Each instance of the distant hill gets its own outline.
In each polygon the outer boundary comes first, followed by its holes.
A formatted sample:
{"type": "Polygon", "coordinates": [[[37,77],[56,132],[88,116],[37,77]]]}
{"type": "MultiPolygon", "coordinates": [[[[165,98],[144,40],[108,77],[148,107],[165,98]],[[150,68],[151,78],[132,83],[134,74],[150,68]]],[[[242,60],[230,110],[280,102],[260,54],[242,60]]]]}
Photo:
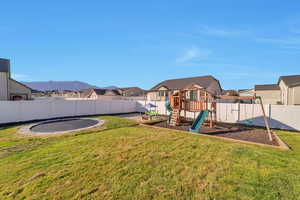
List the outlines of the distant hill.
{"type": "MultiPolygon", "coordinates": [[[[65,90],[74,91],[78,91],[93,88],[99,89],[100,87],[88,84],[88,83],[77,81],[48,81],[44,82],[21,82],[34,90],[41,91],[56,91],[54,90],[61,91],[65,90]]],[[[118,87],[113,86],[109,86],[107,87],[103,87],[106,89],[114,89],[118,87]]]]}

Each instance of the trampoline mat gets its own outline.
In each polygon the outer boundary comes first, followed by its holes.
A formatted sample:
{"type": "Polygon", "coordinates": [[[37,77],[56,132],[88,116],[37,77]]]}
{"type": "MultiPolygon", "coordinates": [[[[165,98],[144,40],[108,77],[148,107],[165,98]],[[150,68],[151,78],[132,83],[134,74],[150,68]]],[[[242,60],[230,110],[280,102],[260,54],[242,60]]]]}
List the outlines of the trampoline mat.
{"type": "Polygon", "coordinates": [[[98,122],[97,120],[89,119],[64,119],[66,120],[62,120],[49,122],[42,123],[35,126],[30,129],[33,132],[42,132],[46,133],[51,132],[60,132],[73,130],[85,128],[98,124],[98,122]]]}

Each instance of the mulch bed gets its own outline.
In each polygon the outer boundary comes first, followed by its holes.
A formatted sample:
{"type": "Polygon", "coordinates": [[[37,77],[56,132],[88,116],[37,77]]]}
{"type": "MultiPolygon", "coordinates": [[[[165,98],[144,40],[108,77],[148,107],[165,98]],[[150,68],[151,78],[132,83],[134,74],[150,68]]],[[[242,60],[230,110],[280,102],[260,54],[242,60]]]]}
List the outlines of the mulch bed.
{"type": "MultiPolygon", "coordinates": [[[[247,127],[245,126],[229,124],[228,124],[221,123],[217,124],[216,128],[202,127],[201,129],[201,133],[215,136],[228,138],[240,140],[245,141],[258,143],[276,146],[280,146],[279,145],[275,137],[273,135],[273,141],[270,141],[268,135],[267,131],[263,129],[247,127]]],[[[191,125],[191,123],[185,123],[184,125],[178,126],[172,126],[170,125],[165,121],[161,122],[160,122],[152,124],[154,126],[172,129],[184,131],[189,131],[189,129],[191,125]]]]}

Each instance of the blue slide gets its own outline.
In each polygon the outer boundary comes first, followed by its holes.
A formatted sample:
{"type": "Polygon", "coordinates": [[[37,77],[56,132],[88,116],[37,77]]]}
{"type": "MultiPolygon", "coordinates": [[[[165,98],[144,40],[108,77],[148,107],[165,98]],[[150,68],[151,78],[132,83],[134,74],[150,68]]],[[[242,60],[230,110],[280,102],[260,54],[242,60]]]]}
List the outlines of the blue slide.
{"type": "Polygon", "coordinates": [[[209,110],[204,110],[200,112],[196,119],[193,123],[189,130],[190,132],[199,133],[201,127],[207,117],[209,113],[209,110]]]}
{"type": "Polygon", "coordinates": [[[173,111],[170,105],[170,103],[168,100],[165,104],[165,106],[168,112],[169,110],[170,114],[168,120],[168,122],[169,124],[172,116],[172,111],[173,111]]]}

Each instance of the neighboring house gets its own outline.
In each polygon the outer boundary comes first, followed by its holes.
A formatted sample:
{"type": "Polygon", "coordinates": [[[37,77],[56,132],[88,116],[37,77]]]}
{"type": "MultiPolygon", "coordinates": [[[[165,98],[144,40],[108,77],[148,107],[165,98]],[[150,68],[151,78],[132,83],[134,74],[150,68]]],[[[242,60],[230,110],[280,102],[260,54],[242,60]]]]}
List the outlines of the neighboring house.
{"type": "Polygon", "coordinates": [[[31,94],[31,88],[30,88],[15,80],[11,78],[10,65],[10,60],[6,59],[0,58],[0,100],[30,100],[32,99],[31,94]]]}
{"type": "MultiPolygon", "coordinates": [[[[218,95],[222,93],[222,89],[220,84],[219,81],[212,76],[197,76],[199,77],[195,77],[178,79],[167,80],[160,83],[156,85],[147,92],[147,98],[148,100],[152,100],[159,101],[168,100],[170,95],[172,95],[179,90],[192,86],[204,89],[209,92],[213,94],[218,95]]],[[[191,95],[189,93],[190,99],[198,99],[200,95],[198,91],[191,91],[191,95]]]]}
{"type": "Polygon", "coordinates": [[[88,89],[80,91],[80,98],[89,98],[90,94],[91,94],[93,89],[88,89]]]}
{"type": "Polygon", "coordinates": [[[280,104],[281,92],[280,87],[276,84],[265,84],[263,85],[255,85],[255,95],[261,97],[264,104],[280,104]]]}
{"type": "Polygon", "coordinates": [[[261,96],[264,104],[273,104],[294,105],[300,105],[300,75],[292,75],[288,76],[280,76],[277,84],[255,85],[255,92],[256,96],[261,96]]]}
{"type": "Polygon", "coordinates": [[[238,92],[235,90],[222,90],[222,95],[231,96],[238,96],[238,92]]]}
{"type": "Polygon", "coordinates": [[[144,96],[146,95],[146,91],[138,87],[128,87],[126,88],[119,88],[118,90],[121,94],[122,96],[129,97],[133,97],[144,96]]]}
{"type": "Polygon", "coordinates": [[[80,98],[81,93],[78,91],[71,91],[66,90],[62,91],[54,91],[50,93],[50,96],[53,97],[71,98],[80,98]]]}
{"type": "Polygon", "coordinates": [[[113,100],[117,100],[123,98],[118,90],[102,89],[90,89],[88,90],[82,91],[82,98],[91,99],[96,99],[113,100]]]}
{"type": "Polygon", "coordinates": [[[278,84],[281,90],[281,96],[280,100],[283,104],[288,105],[300,105],[300,75],[292,75],[290,76],[281,76],[279,79],[278,84]]]}
{"type": "MultiPolygon", "coordinates": [[[[254,89],[242,89],[238,90],[238,96],[242,96],[240,97],[247,96],[254,96],[255,94],[255,93],[254,89]]],[[[253,103],[253,100],[242,100],[239,102],[246,103],[253,103]]]]}
{"type": "Polygon", "coordinates": [[[255,94],[255,93],[254,89],[242,89],[238,90],[239,97],[240,96],[254,96],[255,94]]]}

